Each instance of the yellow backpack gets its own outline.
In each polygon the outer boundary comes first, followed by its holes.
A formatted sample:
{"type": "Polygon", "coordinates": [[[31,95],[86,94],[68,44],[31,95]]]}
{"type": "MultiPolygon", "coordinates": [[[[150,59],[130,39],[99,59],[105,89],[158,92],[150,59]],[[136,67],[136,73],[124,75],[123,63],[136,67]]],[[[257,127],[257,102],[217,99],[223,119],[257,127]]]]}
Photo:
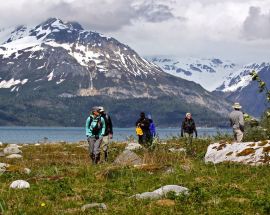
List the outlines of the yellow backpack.
{"type": "Polygon", "coordinates": [[[142,136],[143,134],[143,133],[142,129],[138,126],[137,128],[136,126],[136,133],[138,136],[142,136]]]}

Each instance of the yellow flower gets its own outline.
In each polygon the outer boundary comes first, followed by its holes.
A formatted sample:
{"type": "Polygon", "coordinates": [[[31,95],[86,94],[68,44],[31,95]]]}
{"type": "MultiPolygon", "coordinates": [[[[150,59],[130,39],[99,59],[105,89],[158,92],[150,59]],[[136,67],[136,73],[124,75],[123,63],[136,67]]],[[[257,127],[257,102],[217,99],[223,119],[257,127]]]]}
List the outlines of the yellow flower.
{"type": "Polygon", "coordinates": [[[41,202],[41,207],[43,207],[47,205],[43,202],[42,204],[41,202]]]}

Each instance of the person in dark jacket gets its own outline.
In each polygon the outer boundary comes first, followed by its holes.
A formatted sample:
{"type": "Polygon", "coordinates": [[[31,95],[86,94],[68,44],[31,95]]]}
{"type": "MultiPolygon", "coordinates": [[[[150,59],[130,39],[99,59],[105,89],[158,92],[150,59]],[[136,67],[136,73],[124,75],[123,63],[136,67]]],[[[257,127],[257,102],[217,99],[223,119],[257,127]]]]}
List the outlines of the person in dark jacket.
{"type": "Polygon", "coordinates": [[[186,116],[183,122],[182,121],[181,132],[181,137],[185,137],[186,139],[186,146],[187,154],[193,154],[194,152],[193,146],[192,143],[193,136],[194,132],[197,139],[197,132],[195,122],[192,118],[192,117],[191,113],[186,113],[186,116]]]}
{"type": "Polygon", "coordinates": [[[99,111],[101,115],[105,122],[105,132],[103,136],[102,147],[104,153],[104,157],[105,161],[108,161],[108,150],[110,142],[113,137],[113,125],[111,119],[111,118],[105,111],[103,107],[99,107],[99,111]]]}
{"type": "Polygon", "coordinates": [[[140,117],[137,121],[135,125],[137,126],[135,127],[140,127],[142,129],[143,133],[143,135],[139,135],[138,138],[139,145],[140,144],[147,146],[150,143],[151,139],[150,127],[150,123],[149,119],[145,117],[145,113],[143,112],[140,113],[140,117]]]}

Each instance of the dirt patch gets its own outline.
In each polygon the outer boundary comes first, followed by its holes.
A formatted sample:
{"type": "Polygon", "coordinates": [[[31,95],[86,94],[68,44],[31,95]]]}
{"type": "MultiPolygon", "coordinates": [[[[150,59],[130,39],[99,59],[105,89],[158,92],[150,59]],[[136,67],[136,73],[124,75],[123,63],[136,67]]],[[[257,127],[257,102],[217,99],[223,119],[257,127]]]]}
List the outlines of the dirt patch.
{"type": "Polygon", "coordinates": [[[252,154],[254,154],[256,150],[252,148],[247,148],[237,154],[236,156],[246,156],[252,154]]]}

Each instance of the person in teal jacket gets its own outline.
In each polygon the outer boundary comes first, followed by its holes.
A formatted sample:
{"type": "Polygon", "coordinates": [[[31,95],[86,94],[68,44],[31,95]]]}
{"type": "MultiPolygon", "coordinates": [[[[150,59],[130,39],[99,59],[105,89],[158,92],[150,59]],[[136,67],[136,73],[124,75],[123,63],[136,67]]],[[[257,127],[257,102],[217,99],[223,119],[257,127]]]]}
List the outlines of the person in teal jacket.
{"type": "Polygon", "coordinates": [[[100,149],[102,142],[103,137],[105,133],[105,123],[104,119],[100,116],[99,109],[98,107],[93,107],[91,111],[91,115],[87,118],[86,123],[86,133],[87,139],[89,146],[89,153],[90,157],[92,160],[93,164],[97,164],[100,160],[100,149]]]}

